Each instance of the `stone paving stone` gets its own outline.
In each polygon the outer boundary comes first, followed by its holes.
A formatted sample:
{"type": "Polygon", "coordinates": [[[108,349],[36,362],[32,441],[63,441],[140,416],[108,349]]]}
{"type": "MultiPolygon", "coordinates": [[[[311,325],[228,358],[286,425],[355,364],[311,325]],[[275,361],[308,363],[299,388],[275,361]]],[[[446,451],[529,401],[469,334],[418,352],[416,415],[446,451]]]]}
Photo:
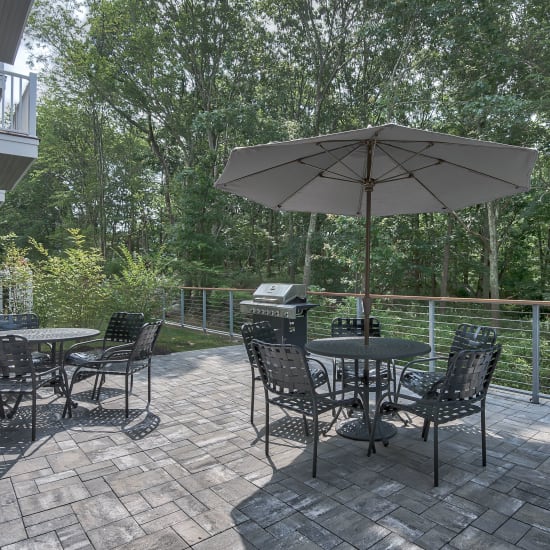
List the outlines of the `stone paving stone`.
{"type": "Polygon", "coordinates": [[[176,504],[190,517],[194,517],[208,510],[209,508],[194,496],[190,494],[175,500],[176,504]]]}
{"type": "MultiPolygon", "coordinates": [[[[523,506],[514,514],[513,518],[517,520],[538,528],[539,529],[546,531],[550,533],[550,510],[536,506],[527,503],[523,506]]],[[[548,502],[548,506],[550,506],[550,499],[548,502]]]]}
{"type": "Polygon", "coordinates": [[[200,542],[193,546],[193,550],[225,550],[229,549],[234,550],[254,550],[255,547],[246,541],[234,530],[231,529],[212,537],[207,540],[200,542]]]}
{"type": "Polygon", "coordinates": [[[474,521],[472,523],[473,526],[489,533],[495,533],[500,526],[509,518],[505,515],[493,510],[488,510],[474,521]]]}
{"type": "Polygon", "coordinates": [[[125,496],[148,488],[155,485],[172,481],[172,477],[162,469],[138,473],[134,475],[120,479],[116,479],[110,482],[113,490],[119,497],[125,496]]]}
{"type": "Polygon", "coordinates": [[[550,548],[550,534],[547,530],[545,531],[535,528],[531,528],[519,541],[517,544],[518,547],[523,548],[527,550],[545,550],[550,548]]]}
{"type": "Polygon", "coordinates": [[[341,539],[326,529],[321,525],[311,520],[300,513],[296,513],[274,524],[267,529],[276,539],[286,538],[294,532],[298,532],[305,537],[309,541],[315,544],[325,550],[330,550],[341,543],[341,539]]]}
{"type": "Polygon", "coordinates": [[[6,521],[3,516],[0,522],[0,547],[4,548],[4,546],[27,538],[27,534],[22,519],[20,518],[9,520],[6,521]]]}
{"type": "Polygon", "coordinates": [[[515,544],[525,535],[530,528],[530,526],[526,524],[511,518],[506,521],[503,525],[496,530],[494,534],[500,538],[510,543],[515,544]]]}
{"type": "Polygon", "coordinates": [[[517,547],[516,546],[476,528],[470,526],[454,538],[450,543],[450,547],[462,550],[470,550],[477,549],[481,550],[489,548],[494,548],[500,550],[511,550],[517,547]]]}
{"type": "Polygon", "coordinates": [[[276,538],[270,533],[251,520],[248,520],[234,527],[235,531],[245,540],[257,548],[264,549],[272,548],[276,543],[276,538]]]}
{"type": "Polygon", "coordinates": [[[30,538],[24,541],[17,542],[2,547],[2,550],[64,550],[58,537],[53,531],[36,537],[30,538]]]}
{"type": "Polygon", "coordinates": [[[25,515],[34,514],[46,510],[79,501],[90,497],[89,491],[82,485],[70,485],[70,486],[58,488],[48,491],[19,499],[19,505],[24,516],[25,515]]]}
{"type": "Polygon", "coordinates": [[[88,538],[81,525],[77,524],[73,524],[64,528],[58,529],[56,532],[64,550],[93,550],[93,546],[88,538]]]}
{"type": "Polygon", "coordinates": [[[474,483],[469,483],[457,489],[456,494],[464,498],[480,504],[484,506],[493,508],[497,511],[506,515],[512,515],[523,505],[523,501],[509,496],[505,496],[501,493],[474,483]]]}
{"type": "Polygon", "coordinates": [[[344,541],[356,547],[362,548],[366,548],[385,538],[390,532],[390,530],[341,505],[338,509],[332,510],[327,514],[321,517],[318,521],[321,525],[344,541]]]}
{"type": "Polygon", "coordinates": [[[421,514],[422,518],[430,520],[448,529],[458,533],[468,526],[473,521],[477,519],[478,515],[460,508],[453,506],[445,501],[443,501],[433,506],[421,514]]]}
{"type": "MultiPolygon", "coordinates": [[[[178,508],[178,509],[170,513],[166,513],[159,517],[141,525],[145,532],[152,533],[163,530],[169,527],[182,522],[189,519],[187,515],[178,508]]],[[[165,508],[164,506],[161,508],[165,508]]]]}
{"type": "Polygon", "coordinates": [[[167,529],[137,539],[117,547],[117,550],[184,550],[190,546],[178,535],[171,529],[167,529]]]}
{"type": "Polygon", "coordinates": [[[434,527],[436,523],[404,508],[399,508],[379,520],[380,524],[386,527],[390,530],[410,540],[415,540],[434,527]]]}
{"type": "Polygon", "coordinates": [[[86,531],[94,529],[116,521],[129,516],[129,513],[113,492],[101,494],[73,504],[72,507],[81,524],[86,531]]]}
{"type": "Polygon", "coordinates": [[[294,509],[290,506],[271,495],[263,491],[259,491],[254,495],[239,504],[238,508],[244,515],[253,520],[261,526],[266,527],[294,513],[294,509]]]}
{"type": "Polygon", "coordinates": [[[414,541],[418,546],[427,550],[436,550],[443,547],[456,536],[456,532],[450,530],[440,525],[437,525],[425,533],[414,541]]]}
{"type": "Polygon", "coordinates": [[[73,525],[78,524],[78,520],[75,514],[71,513],[70,514],[58,515],[50,520],[28,526],[27,527],[27,534],[30,538],[52,531],[56,531],[61,528],[73,525]]]}
{"type": "Polygon", "coordinates": [[[346,506],[364,515],[370,519],[376,521],[397,509],[400,506],[388,499],[379,497],[369,491],[363,490],[361,494],[346,502],[346,506]]]}
{"type": "Polygon", "coordinates": [[[423,548],[405,539],[394,533],[391,533],[383,539],[374,545],[369,547],[370,550],[389,550],[387,549],[396,550],[419,550],[423,548]]]}
{"type": "MultiPolygon", "coordinates": [[[[192,519],[188,519],[170,526],[178,535],[182,537],[187,544],[194,545],[203,540],[210,538],[210,534],[192,519]]],[[[226,548],[229,550],[229,546],[226,548]]]]}
{"type": "Polygon", "coordinates": [[[50,464],[54,472],[64,472],[68,469],[72,469],[91,464],[91,462],[85,452],[78,448],[76,449],[68,450],[47,456],[48,463],[50,464]]]}
{"type": "Polygon", "coordinates": [[[118,521],[110,523],[94,529],[86,530],[87,534],[95,548],[103,550],[110,550],[139,538],[143,537],[145,533],[133,518],[128,517],[118,521]]]}

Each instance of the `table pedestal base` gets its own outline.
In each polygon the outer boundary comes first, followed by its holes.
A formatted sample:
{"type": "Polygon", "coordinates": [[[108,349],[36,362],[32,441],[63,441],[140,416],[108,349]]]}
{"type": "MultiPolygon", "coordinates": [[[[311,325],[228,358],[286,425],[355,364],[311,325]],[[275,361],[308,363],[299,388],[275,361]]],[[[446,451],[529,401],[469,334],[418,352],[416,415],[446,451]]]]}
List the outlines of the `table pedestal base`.
{"type": "MultiPolygon", "coordinates": [[[[366,422],[361,418],[351,418],[341,422],[336,429],[337,434],[350,439],[365,441],[370,441],[370,431],[366,422]]],[[[397,430],[395,426],[387,422],[379,421],[377,424],[374,437],[375,441],[385,441],[392,437],[396,434],[397,430]]]]}

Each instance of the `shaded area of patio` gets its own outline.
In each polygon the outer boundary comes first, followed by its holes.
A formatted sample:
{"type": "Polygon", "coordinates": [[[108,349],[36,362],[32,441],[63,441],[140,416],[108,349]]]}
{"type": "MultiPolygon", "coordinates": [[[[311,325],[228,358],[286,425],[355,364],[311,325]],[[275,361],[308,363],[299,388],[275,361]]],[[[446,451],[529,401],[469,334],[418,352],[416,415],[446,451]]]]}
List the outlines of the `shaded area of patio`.
{"type": "Polygon", "coordinates": [[[145,413],[146,373],[136,376],[129,419],[125,419],[123,392],[110,379],[102,407],[91,401],[88,381],[75,386],[75,398],[79,403],[72,419],[60,420],[63,403],[47,394],[40,403],[36,443],[31,443],[27,403],[17,419],[0,421],[0,548],[13,550],[26,548],[165,549],[267,548],[272,549],[427,548],[549,548],[550,542],[550,412],[547,402],[531,405],[526,396],[491,389],[488,399],[488,466],[482,468],[478,417],[440,428],[441,487],[432,488],[432,443],[420,440],[420,419],[407,427],[395,420],[398,432],[387,448],[377,445],[377,454],[367,459],[367,443],[340,438],[333,430],[319,444],[318,478],[311,479],[310,439],[304,436],[301,418],[272,409],[271,461],[264,456],[263,388],[257,388],[255,427],[250,425],[250,367],[242,344],[228,347],[153,357],[153,405],[145,413]]]}

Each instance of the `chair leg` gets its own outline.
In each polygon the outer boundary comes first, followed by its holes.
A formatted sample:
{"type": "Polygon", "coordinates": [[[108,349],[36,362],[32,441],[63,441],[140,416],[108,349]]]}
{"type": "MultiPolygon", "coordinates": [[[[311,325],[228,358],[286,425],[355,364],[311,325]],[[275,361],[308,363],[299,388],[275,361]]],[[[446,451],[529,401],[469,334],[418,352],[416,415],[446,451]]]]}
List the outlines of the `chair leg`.
{"type": "Polygon", "coordinates": [[[68,378],[65,370],[62,366],[60,370],[63,385],[63,389],[65,393],[66,399],[65,406],[63,412],[63,418],[67,409],[69,413],[69,418],[72,418],[72,406],[71,395],[68,380],[68,378]]]}
{"type": "Polygon", "coordinates": [[[250,423],[254,425],[254,413],[255,393],[255,376],[254,369],[252,369],[252,374],[251,395],[251,404],[250,419],[250,423]]]}
{"type": "Polygon", "coordinates": [[[151,365],[149,361],[148,368],[148,406],[151,402],[151,365]]]}
{"type": "Polygon", "coordinates": [[[125,376],[125,415],[127,419],[129,415],[129,376],[125,376]]]}
{"type": "Polygon", "coordinates": [[[485,468],[486,464],[486,427],[485,406],[485,402],[483,402],[481,406],[481,426],[482,448],[482,464],[485,468]]]}
{"type": "Polygon", "coordinates": [[[33,388],[32,397],[32,418],[31,423],[32,421],[31,432],[31,437],[32,441],[36,441],[36,428],[37,406],[37,388],[33,388]]]}
{"type": "Polygon", "coordinates": [[[309,431],[308,427],[307,418],[305,414],[303,414],[303,417],[304,429],[306,437],[310,436],[309,435],[309,431]]]}
{"type": "Polygon", "coordinates": [[[269,402],[267,398],[267,393],[266,391],[265,406],[265,413],[266,418],[265,423],[265,452],[266,456],[269,456],[269,402]]]}
{"type": "Polygon", "coordinates": [[[438,447],[438,426],[437,421],[434,421],[434,429],[433,427],[434,441],[434,485],[436,488],[439,484],[439,470],[438,447]]]}
{"type": "Polygon", "coordinates": [[[314,428],[314,432],[313,436],[314,436],[313,458],[312,473],[312,477],[315,478],[317,469],[317,459],[318,445],[319,435],[318,416],[316,411],[314,411],[313,420],[314,428]]]}
{"type": "Polygon", "coordinates": [[[425,417],[423,425],[422,432],[421,436],[424,441],[427,441],[429,433],[430,423],[430,419],[425,417]]]}

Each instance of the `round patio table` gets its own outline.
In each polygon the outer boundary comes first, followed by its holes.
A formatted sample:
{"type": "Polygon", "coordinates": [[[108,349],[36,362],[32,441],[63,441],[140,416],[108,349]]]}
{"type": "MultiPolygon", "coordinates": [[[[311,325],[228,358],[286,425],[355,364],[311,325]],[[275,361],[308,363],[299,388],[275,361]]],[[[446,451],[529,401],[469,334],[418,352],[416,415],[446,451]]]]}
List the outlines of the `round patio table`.
{"type": "Polygon", "coordinates": [[[15,335],[23,337],[32,343],[49,343],[51,346],[51,356],[54,363],[58,354],[62,363],[63,359],[63,343],[66,341],[77,341],[96,336],[101,332],[98,329],[61,327],[59,328],[47,328],[17,329],[0,331],[0,336],[7,335],[15,335]],[[59,342],[59,351],[56,349],[59,342]]]}
{"type": "MultiPolygon", "coordinates": [[[[368,369],[368,360],[374,361],[376,365],[376,376],[377,398],[372,423],[375,427],[374,440],[386,441],[395,434],[397,430],[392,424],[378,420],[382,384],[380,367],[383,362],[388,362],[394,359],[403,359],[428,354],[432,348],[426,343],[406,339],[379,337],[369,337],[369,344],[365,345],[364,336],[359,337],[336,337],[313,340],[306,344],[306,351],[316,355],[334,358],[358,360],[364,360],[368,369]]],[[[352,439],[358,440],[371,441],[369,411],[365,411],[364,417],[356,418],[351,418],[341,422],[336,430],[339,435],[352,439]]],[[[363,384],[363,391],[368,394],[368,384],[363,384]]],[[[364,399],[364,403],[368,403],[368,399],[364,399]]]]}

